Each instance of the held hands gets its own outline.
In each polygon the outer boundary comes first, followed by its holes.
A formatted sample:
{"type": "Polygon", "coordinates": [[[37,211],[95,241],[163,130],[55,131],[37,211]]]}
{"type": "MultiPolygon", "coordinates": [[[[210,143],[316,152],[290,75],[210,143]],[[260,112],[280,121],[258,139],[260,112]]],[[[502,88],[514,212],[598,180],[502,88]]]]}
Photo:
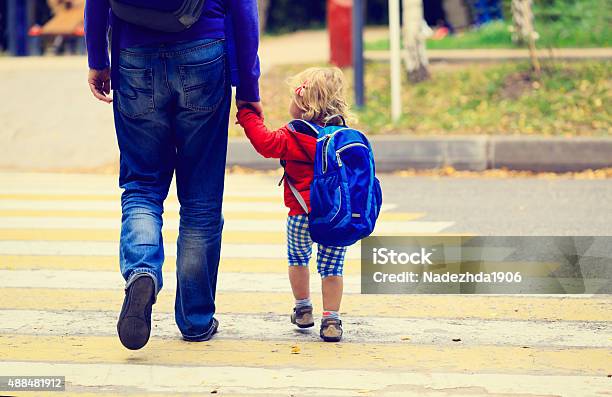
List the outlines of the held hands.
{"type": "Polygon", "coordinates": [[[236,105],[238,110],[239,110],[245,107],[250,107],[256,112],[259,117],[263,118],[263,108],[261,102],[251,102],[240,100],[236,100],[236,105]]]}
{"type": "Polygon", "coordinates": [[[90,69],[88,76],[88,84],[92,93],[94,97],[103,102],[107,103],[111,103],[113,99],[109,96],[110,94],[110,69],[106,68],[108,69],[98,70],[90,69]]]}

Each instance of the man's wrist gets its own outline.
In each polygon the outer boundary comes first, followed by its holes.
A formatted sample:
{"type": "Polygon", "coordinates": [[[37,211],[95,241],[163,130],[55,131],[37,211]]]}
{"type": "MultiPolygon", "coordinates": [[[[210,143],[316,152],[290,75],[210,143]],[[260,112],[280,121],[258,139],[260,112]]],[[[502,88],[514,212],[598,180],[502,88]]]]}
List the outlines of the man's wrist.
{"type": "Polygon", "coordinates": [[[249,102],[248,102],[241,105],[239,105],[239,112],[242,111],[251,111],[255,113],[258,113],[258,110],[249,102]]]}
{"type": "Polygon", "coordinates": [[[257,84],[256,86],[249,89],[245,89],[244,87],[237,87],[236,94],[236,100],[241,101],[247,102],[256,103],[261,101],[259,94],[259,88],[257,84]]]}
{"type": "Polygon", "coordinates": [[[110,65],[95,65],[89,64],[89,68],[90,70],[101,71],[108,70],[110,67],[110,65]]]}

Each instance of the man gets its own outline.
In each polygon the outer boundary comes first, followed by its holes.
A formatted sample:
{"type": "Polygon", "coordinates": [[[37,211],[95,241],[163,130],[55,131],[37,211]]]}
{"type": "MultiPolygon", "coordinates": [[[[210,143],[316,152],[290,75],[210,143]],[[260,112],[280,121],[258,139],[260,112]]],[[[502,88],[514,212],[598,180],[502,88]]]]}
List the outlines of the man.
{"type": "MultiPolygon", "coordinates": [[[[240,105],[250,104],[261,113],[259,98],[258,21],[256,0],[206,0],[200,18],[188,29],[174,33],[168,33],[128,23],[110,12],[109,0],[86,0],[85,23],[89,65],[89,86],[94,96],[101,101],[113,104],[116,132],[121,155],[119,183],[122,189],[122,223],[120,243],[120,268],[126,283],[125,298],[117,326],[120,341],[129,349],[140,349],[148,342],[151,326],[151,308],[162,285],[163,243],[161,231],[163,206],[174,172],[180,206],[180,225],[177,246],[177,284],[174,319],[186,341],[207,341],[217,332],[218,322],[213,316],[223,221],[221,214],[231,92],[228,48],[235,48],[238,80],[236,99],[240,105]],[[112,68],[109,63],[107,32],[110,25],[112,36],[112,68]],[[114,95],[109,98],[111,83],[114,95]]],[[[145,4],[163,7],[171,3],[167,0],[145,0],[145,4]]],[[[129,0],[133,4],[141,0],[129,0]]]]}

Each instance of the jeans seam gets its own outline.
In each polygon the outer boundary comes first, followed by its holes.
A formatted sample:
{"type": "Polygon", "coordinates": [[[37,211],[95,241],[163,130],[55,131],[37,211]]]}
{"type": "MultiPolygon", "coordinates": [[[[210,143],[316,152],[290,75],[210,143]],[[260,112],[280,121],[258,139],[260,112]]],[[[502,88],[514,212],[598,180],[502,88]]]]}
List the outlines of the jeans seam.
{"type": "MultiPolygon", "coordinates": [[[[185,96],[185,104],[187,108],[194,111],[203,112],[213,112],[220,106],[224,99],[224,95],[221,96],[218,102],[213,105],[209,106],[200,106],[191,104],[190,99],[190,92],[186,86],[185,82],[186,78],[186,65],[179,65],[178,69],[182,89],[185,96]]],[[[225,91],[227,86],[227,72],[225,63],[224,61],[223,70],[223,77],[222,79],[223,83],[223,87],[222,91],[225,91]]],[[[224,52],[216,58],[212,60],[200,65],[212,65],[227,56],[224,52]]]]}
{"type": "Polygon", "coordinates": [[[206,335],[207,334],[208,334],[214,324],[213,325],[214,318],[214,316],[212,321],[211,319],[211,324],[209,328],[204,332],[200,334],[192,336],[193,335],[187,335],[183,334],[184,337],[187,338],[196,339],[206,335]]]}
{"type": "Polygon", "coordinates": [[[187,54],[216,44],[225,42],[225,39],[216,39],[216,40],[199,45],[195,47],[174,51],[153,51],[149,53],[141,53],[127,49],[120,49],[120,55],[125,55],[127,56],[144,58],[151,57],[160,56],[169,58],[187,54]]]}

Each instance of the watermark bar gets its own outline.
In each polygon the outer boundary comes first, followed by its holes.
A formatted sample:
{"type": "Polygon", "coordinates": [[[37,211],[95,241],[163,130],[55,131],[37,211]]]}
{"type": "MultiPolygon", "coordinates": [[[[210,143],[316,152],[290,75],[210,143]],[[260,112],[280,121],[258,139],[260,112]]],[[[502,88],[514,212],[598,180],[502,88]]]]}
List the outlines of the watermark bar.
{"type": "Polygon", "coordinates": [[[612,294],[612,236],[505,236],[501,237],[465,236],[392,236],[388,237],[374,236],[361,241],[361,293],[366,294],[612,294]]]}
{"type": "Polygon", "coordinates": [[[65,391],[65,376],[0,376],[0,391],[7,392],[45,391],[65,391]]]}

